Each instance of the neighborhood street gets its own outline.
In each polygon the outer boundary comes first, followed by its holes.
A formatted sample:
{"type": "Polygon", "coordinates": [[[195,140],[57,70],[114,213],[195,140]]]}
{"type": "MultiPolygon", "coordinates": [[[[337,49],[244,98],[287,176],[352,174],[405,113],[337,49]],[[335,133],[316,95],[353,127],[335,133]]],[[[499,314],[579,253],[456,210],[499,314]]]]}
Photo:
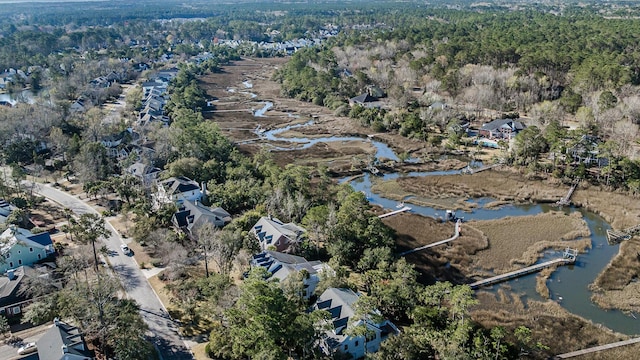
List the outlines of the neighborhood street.
{"type": "MultiPolygon", "coordinates": [[[[119,248],[123,241],[119,233],[106,221],[107,228],[111,234],[108,239],[103,239],[104,243],[110,251],[109,260],[113,269],[119,276],[128,297],[136,300],[140,307],[140,312],[152,335],[152,340],[157,348],[161,359],[193,359],[193,356],[177,332],[177,328],[150,285],[138,265],[132,257],[124,255],[119,248]]],[[[48,185],[36,184],[34,191],[39,194],[70,209],[77,215],[88,213],[98,213],[95,209],[78,198],[56,189],[48,185]]]]}

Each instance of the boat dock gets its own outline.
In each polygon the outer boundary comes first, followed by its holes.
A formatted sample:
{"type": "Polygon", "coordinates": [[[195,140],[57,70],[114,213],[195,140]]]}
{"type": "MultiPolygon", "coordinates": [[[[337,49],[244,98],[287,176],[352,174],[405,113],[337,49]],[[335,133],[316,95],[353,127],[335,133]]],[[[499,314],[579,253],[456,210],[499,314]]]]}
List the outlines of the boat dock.
{"type": "Polygon", "coordinates": [[[609,229],[607,231],[607,239],[609,244],[613,245],[621,242],[622,241],[631,239],[635,235],[640,234],[640,225],[637,225],[623,230],[617,231],[609,229]]]}
{"type": "Polygon", "coordinates": [[[577,250],[573,249],[567,248],[564,253],[562,258],[560,258],[537,264],[496,276],[469,284],[472,289],[478,289],[478,288],[509,280],[515,278],[539,271],[545,268],[555,265],[565,265],[572,264],[576,261],[577,255],[577,250]]]}
{"type": "Polygon", "coordinates": [[[462,175],[463,174],[468,174],[470,175],[484,171],[494,168],[500,165],[501,164],[491,164],[493,165],[489,165],[478,168],[475,169],[469,166],[466,167],[461,170],[462,175]]]}
{"type": "Polygon", "coordinates": [[[579,179],[573,182],[573,183],[565,197],[556,202],[557,207],[558,206],[567,206],[571,204],[570,200],[577,187],[579,183],[579,179]]]}

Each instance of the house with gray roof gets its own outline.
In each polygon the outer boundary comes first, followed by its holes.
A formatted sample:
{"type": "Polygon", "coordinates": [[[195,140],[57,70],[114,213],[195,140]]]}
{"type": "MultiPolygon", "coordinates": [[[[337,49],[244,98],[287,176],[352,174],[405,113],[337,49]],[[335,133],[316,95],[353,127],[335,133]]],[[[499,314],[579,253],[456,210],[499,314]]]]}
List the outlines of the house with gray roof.
{"type": "Polygon", "coordinates": [[[391,321],[382,318],[377,310],[373,313],[361,319],[355,319],[354,305],[361,295],[349,289],[343,288],[329,288],[322,293],[313,306],[311,310],[326,310],[331,316],[331,325],[320,342],[320,348],[325,354],[330,356],[337,353],[341,353],[345,355],[350,355],[355,359],[363,358],[366,354],[377,352],[382,342],[390,336],[398,334],[399,330],[391,321]],[[348,335],[350,329],[362,325],[366,326],[369,333],[368,337],[348,335]]]}
{"type": "Polygon", "coordinates": [[[5,200],[4,199],[0,199],[0,224],[5,224],[8,217],[15,208],[15,207],[5,200]]]}
{"type": "Polygon", "coordinates": [[[143,186],[150,186],[157,178],[161,171],[159,168],[139,161],[134,163],[125,169],[125,172],[140,180],[143,186]]]}
{"type": "Polygon", "coordinates": [[[497,119],[483,125],[479,130],[479,135],[485,137],[489,139],[510,139],[514,138],[517,134],[525,128],[525,125],[521,122],[517,120],[511,119],[497,119]]]}
{"type": "Polygon", "coordinates": [[[175,203],[179,204],[185,201],[201,201],[204,193],[197,182],[188,178],[183,176],[172,177],[158,183],[157,190],[155,197],[156,204],[159,205],[166,203],[175,203]]]}
{"type": "Polygon", "coordinates": [[[0,275],[0,315],[6,316],[7,318],[21,314],[27,306],[31,304],[33,300],[31,293],[24,291],[28,279],[41,278],[51,281],[49,283],[58,288],[61,286],[58,282],[52,282],[51,278],[52,272],[55,268],[55,263],[45,263],[34,267],[26,266],[22,266],[8,270],[4,275],[0,275]]]}
{"type": "Polygon", "coordinates": [[[325,271],[332,271],[328,265],[319,261],[308,261],[303,257],[293,255],[274,251],[267,250],[253,256],[251,260],[251,264],[252,268],[259,267],[266,269],[269,275],[269,279],[277,280],[282,283],[289,277],[298,273],[303,273],[303,293],[299,295],[308,300],[313,295],[320,280],[320,274],[325,271]]]}
{"type": "Polygon", "coordinates": [[[37,342],[38,355],[40,360],[89,360],[94,359],[93,353],[89,351],[85,342],[83,335],[80,330],[76,327],[63,322],[56,318],[53,325],[37,342]]]}
{"type": "Polygon", "coordinates": [[[356,105],[360,105],[365,106],[370,103],[375,102],[377,99],[373,97],[368,93],[364,93],[362,94],[357,96],[349,99],[349,103],[351,106],[356,105]]]}
{"type": "Polygon", "coordinates": [[[258,241],[262,250],[274,250],[280,252],[286,252],[290,251],[290,247],[297,245],[301,240],[306,231],[305,229],[292,223],[284,223],[276,218],[270,216],[260,218],[258,222],[253,226],[251,231],[258,241]]]}
{"type": "Polygon", "coordinates": [[[37,276],[36,270],[27,266],[20,266],[19,268],[13,269],[7,271],[6,275],[0,277],[0,314],[9,317],[15,316],[21,314],[24,308],[31,303],[29,296],[20,291],[20,285],[25,278],[37,276]]]}
{"type": "Polygon", "coordinates": [[[182,230],[188,235],[192,236],[201,226],[207,223],[210,223],[219,228],[220,228],[232,221],[230,214],[220,207],[212,208],[205,206],[200,201],[183,201],[178,210],[172,217],[172,222],[174,226],[182,230]]]}

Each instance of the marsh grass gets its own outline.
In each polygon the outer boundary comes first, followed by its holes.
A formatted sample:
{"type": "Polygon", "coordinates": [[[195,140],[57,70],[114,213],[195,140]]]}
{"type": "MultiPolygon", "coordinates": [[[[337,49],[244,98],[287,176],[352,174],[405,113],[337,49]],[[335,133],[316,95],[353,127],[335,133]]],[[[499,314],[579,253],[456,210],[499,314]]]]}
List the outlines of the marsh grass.
{"type": "Polygon", "coordinates": [[[576,247],[584,250],[590,243],[588,239],[576,241],[567,241],[567,239],[590,235],[587,224],[582,218],[580,213],[574,213],[567,215],[561,212],[549,212],[532,216],[511,217],[495,220],[470,222],[466,227],[470,226],[481,231],[488,240],[489,246],[474,255],[475,261],[479,266],[485,269],[491,269],[499,273],[515,269],[518,265],[530,265],[539,259],[545,249],[552,248],[560,250],[567,246],[576,247]]]}
{"type": "MultiPolygon", "coordinates": [[[[550,356],[626,339],[625,335],[615,333],[607,329],[571,314],[554,301],[538,301],[528,300],[525,306],[519,296],[508,294],[500,289],[497,294],[480,292],[476,295],[480,303],[472,312],[473,319],[482,325],[488,327],[503,326],[511,332],[520,325],[528,326],[532,331],[532,338],[549,347],[548,351],[536,354],[535,358],[545,359],[550,356]]],[[[620,348],[620,359],[636,359],[633,355],[634,347],[620,348]]],[[[612,359],[616,357],[605,357],[595,357],[594,359],[612,359]]],[[[604,351],[602,355],[613,354],[604,351]]]]}

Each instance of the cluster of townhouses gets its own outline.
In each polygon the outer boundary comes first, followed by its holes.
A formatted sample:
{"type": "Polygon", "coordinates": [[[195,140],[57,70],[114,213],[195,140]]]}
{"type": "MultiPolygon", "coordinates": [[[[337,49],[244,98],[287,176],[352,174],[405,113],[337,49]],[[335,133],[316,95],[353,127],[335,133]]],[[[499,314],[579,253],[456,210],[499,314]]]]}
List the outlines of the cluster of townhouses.
{"type": "Polygon", "coordinates": [[[161,122],[165,125],[168,125],[170,121],[169,117],[165,115],[164,108],[168,100],[167,88],[171,80],[178,74],[178,68],[172,68],[166,70],[158,71],[148,78],[148,81],[141,83],[143,94],[142,107],[140,110],[137,125],[141,127],[153,122],[161,122]]]}

